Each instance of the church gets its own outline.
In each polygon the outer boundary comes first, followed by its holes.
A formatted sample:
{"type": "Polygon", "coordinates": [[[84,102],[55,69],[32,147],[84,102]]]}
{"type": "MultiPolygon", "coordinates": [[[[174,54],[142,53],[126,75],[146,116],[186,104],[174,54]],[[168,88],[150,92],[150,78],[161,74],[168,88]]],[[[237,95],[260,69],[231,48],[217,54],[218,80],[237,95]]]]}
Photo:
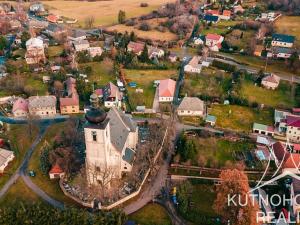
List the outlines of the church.
{"type": "Polygon", "coordinates": [[[121,111],[114,107],[112,107],[108,113],[98,107],[97,104],[98,98],[94,93],[91,97],[91,109],[87,111],[86,116],[85,114],[86,122],[84,128],[86,151],[86,170],[88,182],[91,185],[101,184],[105,183],[104,179],[119,179],[122,177],[122,173],[131,172],[138,142],[138,128],[136,123],[132,120],[131,116],[127,115],[121,111]]]}

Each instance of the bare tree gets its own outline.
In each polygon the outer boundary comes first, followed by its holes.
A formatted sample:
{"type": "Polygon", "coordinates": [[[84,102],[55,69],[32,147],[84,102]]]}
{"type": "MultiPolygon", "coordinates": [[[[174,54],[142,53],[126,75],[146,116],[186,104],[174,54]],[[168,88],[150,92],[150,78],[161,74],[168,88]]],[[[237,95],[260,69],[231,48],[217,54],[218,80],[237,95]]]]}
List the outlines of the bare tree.
{"type": "Polygon", "coordinates": [[[86,18],[85,19],[85,24],[86,28],[92,28],[94,24],[95,20],[94,16],[90,16],[86,18]]]}

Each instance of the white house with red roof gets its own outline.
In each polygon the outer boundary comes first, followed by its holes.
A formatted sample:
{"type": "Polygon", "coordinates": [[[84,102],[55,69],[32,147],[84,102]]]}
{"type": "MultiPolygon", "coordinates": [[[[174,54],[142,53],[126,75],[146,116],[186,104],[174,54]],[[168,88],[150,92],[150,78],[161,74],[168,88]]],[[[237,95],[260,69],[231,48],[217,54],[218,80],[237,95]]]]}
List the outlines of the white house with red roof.
{"type": "Polygon", "coordinates": [[[287,140],[291,142],[300,143],[300,116],[288,115],[286,118],[286,123],[287,129],[286,134],[287,140]]]}
{"type": "Polygon", "coordinates": [[[206,35],[206,39],[205,43],[207,47],[208,46],[209,47],[211,51],[220,51],[218,50],[222,47],[221,44],[223,42],[224,38],[223,36],[216,34],[208,34],[206,35]]]}
{"type": "Polygon", "coordinates": [[[63,178],[65,174],[65,173],[61,167],[57,164],[55,164],[51,169],[49,172],[49,176],[51,180],[52,179],[63,178]]]}
{"type": "Polygon", "coordinates": [[[28,100],[26,100],[20,97],[21,98],[19,98],[14,102],[12,112],[15,118],[16,117],[27,117],[29,111],[28,110],[28,100]]]}
{"type": "Polygon", "coordinates": [[[279,85],[280,81],[280,77],[274,74],[269,74],[271,75],[268,75],[262,79],[261,85],[266,88],[269,89],[275,90],[279,85]]]}
{"type": "Polygon", "coordinates": [[[175,81],[171,79],[167,79],[163,80],[160,80],[158,93],[159,95],[159,102],[172,102],[174,97],[175,89],[176,85],[176,81],[175,81]]]}
{"type": "Polygon", "coordinates": [[[219,16],[220,19],[225,20],[230,20],[231,18],[231,11],[229,10],[223,10],[223,13],[220,15],[219,16]]]}

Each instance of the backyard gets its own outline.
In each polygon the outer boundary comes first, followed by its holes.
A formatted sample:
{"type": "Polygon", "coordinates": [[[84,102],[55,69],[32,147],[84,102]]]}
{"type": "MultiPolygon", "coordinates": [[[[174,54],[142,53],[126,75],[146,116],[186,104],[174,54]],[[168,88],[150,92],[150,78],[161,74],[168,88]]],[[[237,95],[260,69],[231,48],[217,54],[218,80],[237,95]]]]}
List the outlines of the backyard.
{"type": "Polygon", "coordinates": [[[173,70],[125,70],[126,80],[129,82],[136,82],[137,84],[137,88],[143,89],[143,93],[136,93],[136,88],[127,87],[128,93],[129,101],[132,107],[132,108],[136,108],[136,106],[140,105],[144,105],[148,108],[152,108],[153,101],[155,93],[155,87],[153,87],[153,82],[156,80],[171,78],[175,78],[179,75],[177,75],[177,71],[173,70]]]}
{"type": "Polygon", "coordinates": [[[249,108],[249,107],[233,105],[218,105],[214,104],[208,111],[208,113],[217,117],[216,123],[216,127],[233,130],[237,132],[243,132],[248,133],[252,130],[252,126],[254,122],[263,124],[268,125],[273,125],[273,113],[271,110],[263,109],[261,110],[249,108]]]}
{"type": "Polygon", "coordinates": [[[166,210],[161,206],[157,204],[150,203],[141,209],[134,213],[130,215],[129,216],[129,220],[132,220],[139,224],[144,225],[171,225],[172,223],[170,218],[168,215],[166,210]]]}

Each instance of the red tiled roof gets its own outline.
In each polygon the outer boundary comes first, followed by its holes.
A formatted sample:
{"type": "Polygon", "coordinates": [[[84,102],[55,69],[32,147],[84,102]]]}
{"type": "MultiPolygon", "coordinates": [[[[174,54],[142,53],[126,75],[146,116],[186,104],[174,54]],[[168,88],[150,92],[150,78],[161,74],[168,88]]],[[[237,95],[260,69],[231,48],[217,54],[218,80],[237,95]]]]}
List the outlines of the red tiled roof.
{"type": "Polygon", "coordinates": [[[160,80],[159,89],[159,97],[173,97],[174,95],[176,83],[174,80],[170,79],[166,79],[164,80],[160,80]]]}
{"type": "Polygon", "coordinates": [[[215,15],[219,15],[220,14],[219,10],[212,10],[210,9],[205,11],[206,14],[215,15]]]}
{"type": "Polygon", "coordinates": [[[48,16],[47,19],[49,22],[56,23],[58,19],[58,16],[52,14],[48,16]]]}
{"type": "Polygon", "coordinates": [[[55,164],[51,169],[49,172],[49,174],[59,174],[64,172],[61,167],[57,164],[55,164]]]}
{"type": "Polygon", "coordinates": [[[287,116],[286,118],[287,126],[298,127],[300,128],[300,117],[298,116],[287,116]]]}
{"type": "Polygon", "coordinates": [[[134,42],[131,41],[131,43],[130,41],[127,47],[128,49],[132,49],[133,53],[138,54],[138,53],[143,51],[145,44],[146,43],[134,42]]]}
{"type": "Polygon", "coordinates": [[[101,89],[96,89],[95,92],[95,94],[99,96],[103,96],[103,89],[99,88],[101,89]]]}
{"type": "Polygon", "coordinates": [[[215,40],[217,41],[221,39],[219,38],[223,37],[221,35],[213,34],[207,34],[206,37],[206,39],[215,40]]]}
{"type": "Polygon", "coordinates": [[[15,112],[17,110],[28,111],[28,101],[22,98],[19,98],[14,102],[12,112],[15,112]]]}
{"type": "Polygon", "coordinates": [[[77,94],[73,94],[72,97],[60,98],[60,107],[69,106],[75,106],[79,105],[79,98],[77,94]]]}
{"type": "Polygon", "coordinates": [[[229,10],[224,10],[223,12],[223,16],[231,16],[231,11],[229,10]]]}

